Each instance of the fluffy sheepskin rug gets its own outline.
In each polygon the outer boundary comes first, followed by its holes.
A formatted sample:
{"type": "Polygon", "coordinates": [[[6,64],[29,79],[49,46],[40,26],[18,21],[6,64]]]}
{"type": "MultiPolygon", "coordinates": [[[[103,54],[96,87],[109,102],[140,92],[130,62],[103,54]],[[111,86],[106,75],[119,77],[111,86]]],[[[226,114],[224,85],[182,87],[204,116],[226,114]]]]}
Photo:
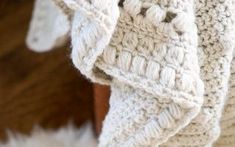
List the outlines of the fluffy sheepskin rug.
{"type": "Polygon", "coordinates": [[[9,133],[9,140],[6,142],[8,143],[0,144],[0,147],[97,147],[97,142],[94,136],[90,122],[78,129],[71,125],[65,128],[61,128],[60,130],[56,131],[46,131],[38,128],[34,129],[33,133],[29,136],[19,135],[21,134],[15,134],[9,133]]]}

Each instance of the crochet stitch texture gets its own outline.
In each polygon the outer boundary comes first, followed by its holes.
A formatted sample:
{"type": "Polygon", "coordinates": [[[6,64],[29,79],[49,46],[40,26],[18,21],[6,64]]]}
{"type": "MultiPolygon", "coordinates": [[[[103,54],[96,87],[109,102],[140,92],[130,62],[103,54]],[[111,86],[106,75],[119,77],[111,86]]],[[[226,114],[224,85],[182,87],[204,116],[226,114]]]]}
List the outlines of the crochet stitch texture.
{"type": "MultiPolygon", "coordinates": [[[[30,46],[43,50],[51,48],[58,44],[56,40],[67,34],[71,29],[72,51],[71,56],[74,64],[85,76],[95,82],[111,85],[112,90],[110,101],[110,109],[106,117],[99,141],[99,147],[110,147],[114,146],[121,147],[129,146],[138,147],[153,146],[172,147],[199,146],[197,147],[211,146],[216,141],[220,134],[220,125],[222,129],[222,136],[214,146],[235,146],[233,129],[235,118],[233,113],[234,95],[232,91],[234,86],[233,75],[230,79],[230,91],[226,99],[234,43],[235,0],[229,0],[153,0],[127,0],[123,1],[111,0],[53,0],[58,7],[51,6],[50,11],[58,13],[58,17],[47,18],[43,20],[46,24],[62,18],[67,28],[61,32],[53,31],[52,39],[37,43],[29,41],[30,46]],[[223,116],[221,117],[225,102],[226,103],[223,116]],[[43,47],[44,43],[48,46],[43,47]]],[[[33,19],[29,35],[29,40],[34,35],[34,31],[41,31],[41,28],[37,28],[37,16],[42,14],[36,11],[42,7],[39,3],[46,2],[46,6],[53,5],[49,0],[37,0],[33,19]]],[[[62,26],[50,24],[50,28],[55,31],[62,26]]],[[[39,38],[49,34],[44,31],[39,38]]]]}

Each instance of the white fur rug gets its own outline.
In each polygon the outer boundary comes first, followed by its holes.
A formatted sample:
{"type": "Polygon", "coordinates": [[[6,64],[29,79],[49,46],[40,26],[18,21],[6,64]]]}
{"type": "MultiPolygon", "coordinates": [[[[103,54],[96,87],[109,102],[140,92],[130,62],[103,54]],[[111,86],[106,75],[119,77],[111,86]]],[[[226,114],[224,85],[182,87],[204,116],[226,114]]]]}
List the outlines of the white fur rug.
{"type": "Polygon", "coordinates": [[[94,136],[90,122],[78,129],[70,124],[67,128],[62,128],[56,131],[47,131],[36,127],[30,136],[28,136],[17,134],[9,133],[9,140],[5,143],[0,144],[0,147],[97,147],[97,142],[94,136]]]}

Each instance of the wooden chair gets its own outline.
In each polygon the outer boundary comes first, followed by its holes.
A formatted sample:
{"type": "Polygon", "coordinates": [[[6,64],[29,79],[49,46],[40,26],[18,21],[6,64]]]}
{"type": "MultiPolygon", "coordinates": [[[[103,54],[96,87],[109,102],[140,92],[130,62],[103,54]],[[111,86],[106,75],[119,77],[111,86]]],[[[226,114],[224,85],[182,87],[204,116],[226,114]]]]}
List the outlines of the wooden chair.
{"type": "Polygon", "coordinates": [[[108,101],[109,101],[110,92],[110,88],[107,86],[103,86],[98,84],[94,84],[94,89],[93,87],[94,95],[94,112],[95,120],[94,122],[96,134],[99,135],[100,131],[101,133],[102,123],[108,110],[109,105],[108,101]]]}

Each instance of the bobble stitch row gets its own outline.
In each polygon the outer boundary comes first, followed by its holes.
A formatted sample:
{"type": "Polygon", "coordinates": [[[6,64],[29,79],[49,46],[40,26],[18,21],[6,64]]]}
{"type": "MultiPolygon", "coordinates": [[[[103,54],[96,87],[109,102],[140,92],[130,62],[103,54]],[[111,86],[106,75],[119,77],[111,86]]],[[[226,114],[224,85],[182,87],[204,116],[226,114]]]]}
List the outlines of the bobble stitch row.
{"type": "Polygon", "coordinates": [[[193,78],[195,73],[189,72],[189,73],[184,70],[175,69],[175,68],[169,65],[165,65],[163,66],[155,61],[147,59],[145,57],[137,55],[133,56],[131,52],[123,50],[119,54],[115,48],[116,47],[111,47],[105,49],[102,56],[102,59],[107,63],[114,66],[117,64],[118,67],[124,71],[128,72],[130,71],[140,76],[143,76],[150,79],[157,80],[159,79],[159,84],[160,84],[165,87],[171,88],[175,88],[181,91],[187,92],[196,95],[199,91],[195,90],[197,89],[199,85],[192,83],[196,83],[192,77],[193,75],[193,78]]]}

